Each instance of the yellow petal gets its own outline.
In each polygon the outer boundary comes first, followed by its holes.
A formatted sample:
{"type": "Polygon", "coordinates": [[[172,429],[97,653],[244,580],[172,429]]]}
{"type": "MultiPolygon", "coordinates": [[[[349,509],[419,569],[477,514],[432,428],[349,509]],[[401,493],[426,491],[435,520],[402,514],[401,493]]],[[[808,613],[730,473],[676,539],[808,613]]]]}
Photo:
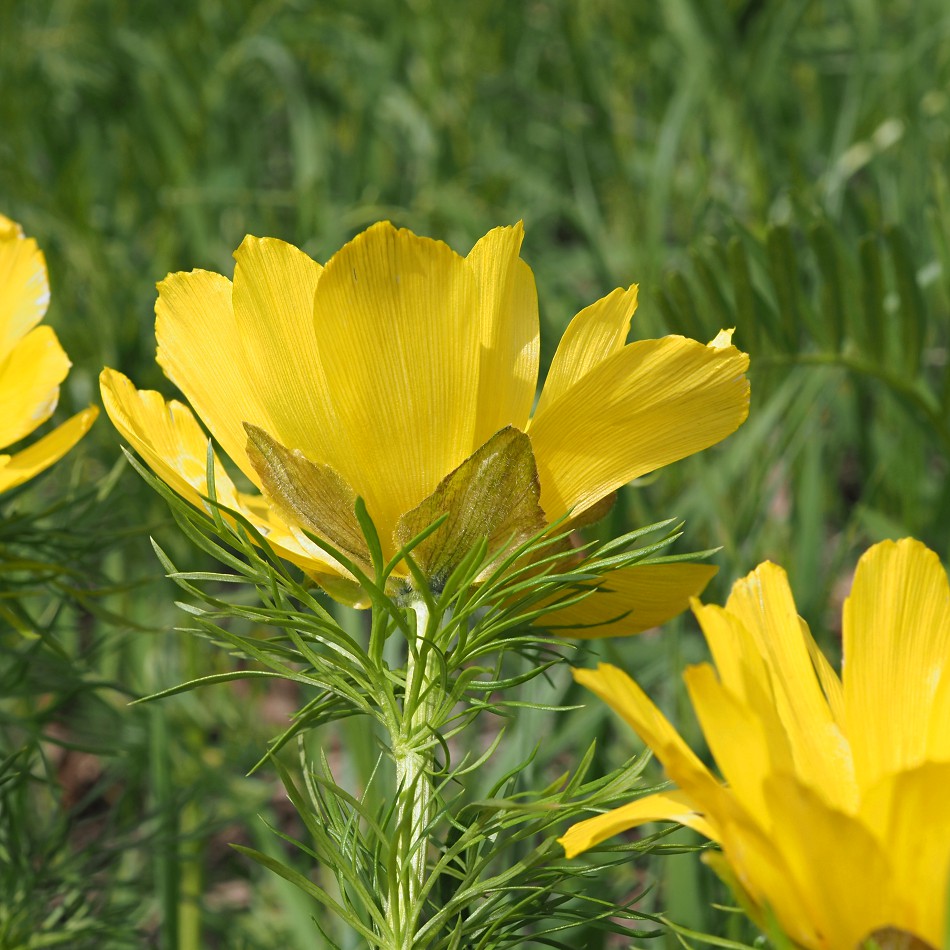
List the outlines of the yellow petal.
{"type": "Polygon", "coordinates": [[[44,256],[33,239],[24,238],[18,228],[5,217],[6,224],[0,237],[0,362],[17,342],[44,317],[49,303],[49,287],[44,256]]]}
{"type": "Polygon", "coordinates": [[[477,287],[476,318],[481,330],[476,428],[473,437],[474,445],[481,445],[497,432],[509,425],[524,431],[535,395],[539,356],[539,326],[537,292],[531,270],[519,256],[524,227],[519,225],[493,229],[476,243],[466,260],[474,274],[477,287]]]}
{"type": "Polygon", "coordinates": [[[695,616],[701,627],[721,682],[740,703],[747,704],[754,702],[754,693],[766,693],[768,703],[773,703],[768,671],[760,650],[737,617],[717,605],[703,605],[695,599],[691,605],[695,616]]]}
{"type": "Polygon", "coordinates": [[[0,492],[6,491],[27,481],[59,460],[83,437],[97,417],[99,411],[97,407],[92,406],[80,412],[28,447],[11,456],[0,456],[0,492]]]}
{"type": "MultiPolygon", "coordinates": [[[[795,764],[785,721],[780,713],[783,708],[777,703],[773,679],[763,648],[735,616],[717,605],[702,605],[695,601],[692,609],[699,622],[713,658],[720,686],[700,680],[693,683],[698,692],[696,702],[703,707],[704,733],[725,778],[739,791],[745,808],[756,813],[757,821],[762,822],[759,784],[764,774],[762,768],[794,772],[795,764]],[[731,757],[744,742],[755,744],[765,742],[754,762],[758,767],[756,779],[744,774],[732,779],[737,768],[731,757]],[[731,743],[731,734],[746,736],[743,740],[731,743]],[[723,743],[732,745],[731,749],[719,751],[723,743]]],[[[839,744],[843,742],[839,733],[834,737],[839,744]]]]}
{"type": "Polygon", "coordinates": [[[637,565],[611,572],[590,596],[579,602],[551,612],[538,620],[536,624],[563,636],[574,638],[595,638],[632,635],[660,625],[685,610],[691,599],[703,590],[717,570],[713,565],[684,563],[637,565]]]}
{"type": "Polygon", "coordinates": [[[732,345],[732,338],[735,331],[735,327],[727,329],[721,329],[713,340],[710,341],[707,345],[713,348],[720,349],[726,348],[732,345]]]}
{"type": "Polygon", "coordinates": [[[614,491],[605,496],[593,505],[577,515],[566,519],[559,525],[559,530],[568,531],[580,531],[594,525],[608,515],[617,501],[618,493],[614,491]]]}
{"type": "Polygon", "coordinates": [[[780,915],[783,930],[794,942],[794,946],[816,950],[831,950],[820,937],[806,911],[808,904],[795,879],[790,876],[785,860],[768,828],[763,828],[737,810],[722,821],[721,842],[723,852],[719,861],[714,861],[715,870],[730,886],[742,906],[748,906],[752,919],[763,926],[780,915]],[[731,873],[726,873],[722,867],[723,861],[731,873]]]}
{"type": "Polygon", "coordinates": [[[0,213],[0,240],[19,238],[24,237],[22,229],[16,222],[0,213]]]}
{"type": "Polygon", "coordinates": [[[845,709],[842,683],[840,677],[825,655],[821,651],[804,620],[799,618],[802,634],[822,690],[834,721],[842,732],[846,728],[845,709]]]}
{"type": "Polygon", "coordinates": [[[157,359],[168,377],[183,393],[224,451],[253,482],[257,477],[245,453],[246,437],[242,423],[247,422],[272,432],[276,426],[262,406],[257,389],[251,383],[239,330],[233,313],[231,297],[232,285],[226,277],[206,271],[196,271],[171,274],[158,284],[159,296],[156,306],[157,359]]]}
{"type": "Polygon", "coordinates": [[[25,436],[50,417],[57,404],[60,384],[67,374],[71,363],[60,345],[55,333],[50,327],[42,326],[30,331],[12,347],[5,361],[0,364],[0,447],[12,444],[25,436]]]}
{"type": "Polygon", "coordinates": [[[768,925],[763,909],[741,883],[734,869],[723,852],[710,849],[701,853],[700,860],[715,873],[728,888],[739,906],[759,929],[765,931],[768,925]]]}
{"type": "Polygon", "coordinates": [[[888,888],[895,912],[888,925],[913,932],[935,947],[941,946],[946,930],[950,882],[950,762],[929,762],[908,771],[887,775],[870,790],[863,805],[862,816],[874,827],[889,853],[893,869],[888,888]]]}
{"type": "Polygon", "coordinates": [[[927,741],[927,747],[926,756],[933,761],[950,761],[950,669],[945,669],[941,678],[935,695],[927,741]]]}
{"type": "Polygon", "coordinates": [[[439,481],[473,452],[481,328],[472,317],[476,296],[474,271],[444,243],[418,237],[385,222],[369,228],[335,254],[327,264],[315,290],[314,315],[328,385],[342,429],[349,437],[347,458],[337,457],[333,466],[363,499],[382,539],[390,538],[400,515],[415,506],[434,490],[439,481]]]}
{"type": "Polygon", "coordinates": [[[681,791],[676,790],[643,797],[606,813],[574,824],[558,840],[564,849],[568,858],[572,858],[617,834],[649,822],[672,821],[688,827],[713,840],[717,840],[716,831],[686,794],[681,791]]]}
{"type": "Polygon", "coordinates": [[[539,415],[596,366],[624,348],[631,321],[637,305],[638,285],[633,285],[627,289],[618,288],[603,298],[578,313],[571,322],[561,339],[547,375],[536,411],[539,415]]]}
{"type": "MultiPolygon", "coordinates": [[[[784,729],[795,764],[795,771],[809,786],[822,789],[829,800],[849,809],[855,807],[858,794],[849,747],[829,705],[817,676],[785,572],[767,561],[734,585],[724,610],[739,621],[750,637],[736,642],[739,649],[761,655],[767,668],[775,709],[784,729]]],[[[772,703],[756,706],[759,717],[769,717],[772,703]]]]}
{"type": "Polygon", "coordinates": [[[768,809],[763,798],[763,783],[766,777],[778,769],[787,770],[791,764],[789,745],[777,716],[761,717],[758,709],[746,705],[721,684],[710,664],[700,664],[688,668],[683,675],[693,707],[707,743],[720,772],[742,809],[761,827],[768,827],[768,809]]]}
{"type": "Polygon", "coordinates": [[[281,240],[246,237],[234,255],[236,263],[232,296],[236,327],[242,343],[248,384],[273,424],[270,435],[284,446],[302,451],[309,459],[334,466],[334,458],[345,438],[336,421],[318,351],[313,312],[314,293],[323,268],[303,252],[281,240]]]}
{"type": "Polygon", "coordinates": [[[717,825],[726,793],[715,778],[686,744],[666,718],[632,679],[617,667],[602,662],[596,670],[573,669],[575,680],[595,693],[627,722],[659,759],[671,780],[685,792],[712,825],[717,825]]]}
{"type": "Polygon", "coordinates": [[[931,723],[950,661],[950,586],[938,557],[919,542],[907,539],[897,542],[886,541],[871,547],[859,561],[850,598],[845,602],[843,620],[843,684],[849,735],[860,782],[866,787],[883,774],[919,764],[927,754],[931,723]]]}
{"type": "Polygon", "coordinates": [[[854,948],[869,931],[887,924],[893,913],[890,886],[892,871],[887,852],[860,820],[828,804],[823,797],[791,776],[775,775],[766,780],[764,793],[772,812],[770,837],[784,865],[782,878],[771,881],[766,900],[787,933],[794,937],[804,921],[820,935],[820,943],[810,945],[832,948],[854,948]]]}
{"type": "MultiPolygon", "coordinates": [[[[100,375],[101,392],[107,413],[117,429],[159,478],[198,509],[207,510],[208,506],[201,497],[210,495],[207,482],[207,455],[209,440],[188,407],[175,400],[167,401],[157,392],[137,389],[125,376],[106,367],[100,375]]],[[[264,535],[275,550],[316,577],[322,574],[345,574],[343,568],[305,536],[299,527],[287,524],[262,498],[250,498],[237,492],[229,475],[215,454],[214,459],[215,492],[220,503],[244,515],[264,535]]]]}
{"type": "Polygon", "coordinates": [[[573,509],[575,514],[595,504],[603,496],[635,478],[716,443],[735,430],[748,414],[749,384],[743,375],[749,358],[734,348],[717,349],[680,337],[634,342],[597,365],[560,397],[534,416],[529,430],[542,482],[542,507],[551,519],[573,509]]]}
{"type": "MultiPolygon", "coordinates": [[[[208,496],[207,473],[208,438],[201,429],[189,408],[176,400],[166,401],[157,391],[137,390],[128,378],[113,369],[105,368],[100,375],[101,394],[106,412],[121,435],[163,481],[196,507],[207,510],[201,496],[208,496]]],[[[235,491],[233,482],[215,457],[215,491],[225,505],[234,498],[235,491]]]]}

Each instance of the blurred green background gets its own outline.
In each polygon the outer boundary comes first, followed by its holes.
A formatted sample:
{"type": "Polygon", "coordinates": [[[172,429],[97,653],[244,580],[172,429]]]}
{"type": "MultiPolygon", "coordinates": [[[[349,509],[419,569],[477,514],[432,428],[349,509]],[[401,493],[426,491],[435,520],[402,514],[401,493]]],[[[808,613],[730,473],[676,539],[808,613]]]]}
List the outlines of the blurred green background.
{"type": "MultiPolygon", "coordinates": [[[[525,220],[524,255],[538,278],[545,363],[572,314],[618,285],[641,283],[635,336],[680,332],[707,340],[726,325],[752,357],[750,421],[727,442],[625,491],[605,531],[677,515],[688,519],[684,550],[719,547],[720,574],[705,597],[722,600],[734,579],[769,557],[788,568],[802,614],[834,653],[841,604],[857,557],[872,540],[912,534],[950,556],[950,320],[950,12],[941,0],[728,0],[479,2],[250,0],[8,0],[0,4],[0,211],[19,221],[47,253],[53,296],[48,318],[74,362],[57,418],[96,400],[100,367],[120,367],[141,386],[173,391],[154,363],[154,284],[169,271],[202,267],[231,273],[231,253],[246,233],[282,237],[323,261],[352,235],[380,217],[445,240],[463,254],[491,226],[525,220]]],[[[119,459],[118,438],[104,416],[81,447],[39,481],[5,499],[0,549],[11,564],[5,598],[16,596],[41,634],[37,640],[0,625],[0,866],[0,947],[117,946],[262,948],[315,946],[309,905],[228,851],[230,840],[277,848],[261,818],[292,822],[279,789],[269,776],[242,777],[298,700],[275,691],[215,689],[129,710],[126,699],[230,664],[220,651],[173,631],[182,620],[147,539],[152,535],[184,566],[200,568],[159,500],[119,459]],[[23,572],[26,549],[46,567],[23,572]]],[[[695,928],[738,935],[734,921],[708,908],[722,893],[691,856],[634,866],[615,893],[658,882],[642,905],[695,928]]],[[[690,732],[678,671],[704,651],[690,619],[656,634],[592,648],[629,669],[690,732]]],[[[519,727],[523,746],[541,729],[555,733],[542,763],[565,765],[597,735],[605,769],[635,748],[636,739],[595,706],[542,723],[528,716],[519,727]]],[[[353,781],[375,754],[371,738],[354,729],[325,737],[329,749],[354,749],[353,781]]],[[[591,934],[577,936],[577,947],[624,946],[591,934]]],[[[545,699],[579,698],[561,677],[545,699]]]]}

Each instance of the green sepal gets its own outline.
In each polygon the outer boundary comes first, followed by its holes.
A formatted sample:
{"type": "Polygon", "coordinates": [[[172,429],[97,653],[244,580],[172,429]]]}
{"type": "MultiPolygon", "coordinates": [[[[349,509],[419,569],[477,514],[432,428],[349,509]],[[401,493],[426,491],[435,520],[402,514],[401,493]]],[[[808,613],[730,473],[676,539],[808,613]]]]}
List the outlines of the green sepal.
{"type": "Polygon", "coordinates": [[[250,462],[261,479],[264,492],[297,523],[319,539],[326,540],[356,562],[369,568],[370,556],[363,532],[355,514],[356,493],[334,469],[327,465],[311,461],[299,450],[285,447],[264,430],[248,423],[243,423],[248,436],[247,451],[250,462]]]}
{"type": "Polygon", "coordinates": [[[487,558],[489,563],[520,545],[544,528],[546,522],[540,504],[540,484],[530,441],[526,434],[512,427],[506,427],[498,432],[441,481],[434,492],[413,509],[400,517],[394,534],[397,545],[404,546],[442,515],[445,521],[413,550],[413,559],[435,591],[442,588],[454,569],[483,538],[488,542],[487,558]]]}
{"type": "Polygon", "coordinates": [[[869,935],[859,946],[861,950],[938,950],[929,943],[911,932],[896,927],[891,926],[880,928],[869,935]]]}

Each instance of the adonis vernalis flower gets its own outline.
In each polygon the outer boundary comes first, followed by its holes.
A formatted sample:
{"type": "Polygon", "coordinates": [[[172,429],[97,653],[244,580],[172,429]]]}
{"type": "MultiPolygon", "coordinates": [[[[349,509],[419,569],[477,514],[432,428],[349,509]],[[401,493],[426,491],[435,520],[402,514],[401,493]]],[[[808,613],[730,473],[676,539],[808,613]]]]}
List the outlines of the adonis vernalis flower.
{"type": "Polygon", "coordinates": [[[796,613],[785,572],[767,562],[735,585],[725,607],[693,605],[717,668],[704,664],[689,668],[684,676],[700,725],[727,785],[716,780],[637,685],[615,666],[576,671],[576,678],[619,712],[653,750],[679,789],[652,795],[571,827],[561,841],[570,857],[623,830],[651,821],[672,820],[690,827],[722,845],[712,862],[760,923],[771,915],[794,942],[802,947],[853,950],[872,937],[882,947],[943,946],[950,879],[950,586],[937,556],[918,542],[907,539],[874,545],[860,560],[843,618],[843,674],[839,678],[796,613]]]}
{"type": "MultiPolygon", "coordinates": [[[[33,239],[26,238],[17,224],[0,214],[0,450],[19,442],[50,418],[58,402],[59,388],[71,365],[53,329],[38,325],[46,313],[50,296],[44,256],[33,239]]],[[[90,406],[30,445],[11,454],[0,453],[0,492],[20,485],[52,465],[70,450],[89,429],[99,411],[90,406]]]]}
{"type": "MultiPolygon", "coordinates": [[[[626,482],[719,441],[740,426],[748,411],[747,358],[722,334],[709,346],[676,336],[625,344],[636,302],[636,287],[615,291],[575,316],[559,346],[535,410],[539,349],[537,297],[532,272],[520,256],[522,226],[493,229],[463,258],[444,244],[382,222],[357,235],[323,266],[282,240],[247,237],[236,253],[234,280],[206,271],[172,274],[159,284],[156,327],[159,362],[224,452],[262,494],[243,494],[216,459],[215,484],[218,500],[252,520],[276,550],[302,567],[336,597],[359,603],[360,594],[347,571],[307,536],[320,538],[361,566],[369,557],[354,510],[356,496],[362,497],[388,558],[445,512],[450,517],[413,555],[436,585],[481,536],[495,549],[524,540],[565,514],[576,524],[594,517],[600,503],[626,482]]],[[[206,438],[189,407],[135,387],[122,374],[107,368],[101,378],[104,405],[120,432],[163,480],[196,506],[206,494],[206,438]]],[[[585,623],[630,614],[623,623],[597,626],[595,633],[637,632],[682,610],[713,573],[707,564],[664,564],[617,571],[606,589],[585,601],[585,623]]],[[[571,623],[570,607],[556,621],[571,623]]]]}

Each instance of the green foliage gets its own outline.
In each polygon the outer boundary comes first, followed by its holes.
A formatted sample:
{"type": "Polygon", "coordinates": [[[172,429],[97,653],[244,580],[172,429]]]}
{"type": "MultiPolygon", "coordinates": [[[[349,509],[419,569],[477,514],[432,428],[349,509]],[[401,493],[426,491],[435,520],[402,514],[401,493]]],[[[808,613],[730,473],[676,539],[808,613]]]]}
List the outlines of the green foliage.
{"type": "MultiPolygon", "coordinates": [[[[499,222],[526,221],[525,256],[539,278],[546,362],[569,316],[616,285],[642,283],[636,335],[737,326],[736,342],[752,353],[753,415],[728,442],[625,492],[596,536],[606,538],[673,512],[686,520],[690,547],[721,547],[719,577],[705,597],[721,600],[732,580],[768,556],[789,568],[802,611],[815,630],[835,634],[840,599],[857,556],[870,540],[914,533],[947,557],[946,443],[950,253],[946,177],[950,126],[948,22],[941,0],[638,2],[437,4],[433,0],[124,2],[112,0],[14,0],[0,5],[0,212],[19,218],[48,254],[53,294],[50,317],[75,365],[63,390],[61,415],[93,401],[100,366],[118,366],[140,385],[172,391],[153,362],[153,285],[169,270],[199,266],[226,271],[244,232],[279,235],[323,259],[365,224],[384,216],[463,248],[499,222]]],[[[265,812],[283,833],[295,830],[260,774],[243,780],[283,721],[285,697],[272,678],[228,682],[154,705],[148,722],[117,698],[102,733],[116,739],[100,756],[162,827],[162,847],[123,838],[134,873],[114,883],[117,898],[143,910],[142,939],[189,947],[311,946],[310,910],[231,857],[222,857],[221,835],[289,861],[253,816],[265,812]]],[[[160,581],[149,535],[177,562],[208,571],[210,588],[230,603],[242,599],[230,573],[179,535],[160,500],[136,478],[123,476],[91,521],[73,520],[64,508],[54,529],[12,522],[41,565],[0,598],[1,625],[46,631],[37,644],[17,635],[10,670],[51,672],[10,714],[32,736],[40,695],[68,695],[75,670],[139,694],[234,669],[217,648],[175,633],[171,585],[160,581]],[[56,533],[91,556],[87,563],[42,548],[56,533]],[[98,515],[116,508],[123,537],[100,535],[98,515]],[[105,609],[124,618],[111,627],[105,609]]],[[[591,776],[622,766],[636,741],[599,706],[558,714],[511,709],[505,741],[494,753],[507,771],[528,758],[540,734],[546,739],[524,774],[524,788],[544,788],[598,738],[591,776]]],[[[689,737],[678,684],[682,665],[703,655],[690,623],[683,620],[656,636],[582,647],[574,661],[585,664],[595,651],[633,672],[689,737]]],[[[348,788],[365,786],[378,758],[378,738],[353,717],[332,727],[333,773],[348,788]]],[[[658,882],[635,906],[650,913],[664,907],[676,877],[651,856],[609,872],[619,889],[658,882]]],[[[736,918],[709,909],[723,894],[702,871],[678,906],[691,929],[730,933],[736,918]]],[[[88,485],[105,481],[119,454],[114,432],[103,418],[80,448],[88,485]]],[[[74,462],[68,459],[16,496],[17,513],[45,508],[68,491],[74,462]]],[[[523,689],[542,706],[585,702],[555,666],[523,689]]],[[[61,778],[36,769],[31,793],[57,799],[61,778]]],[[[575,944],[598,950],[608,937],[579,929],[575,944]]],[[[245,617],[230,629],[253,640],[256,621],[245,617]]]]}
{"type": "Polygon", "coordinates": [[[110,624],[110,614],[101,604],[105,590],[89,591],[90,538],[74,531],[95,518],[95,495],[68,499],[37,513],[16,505],[23,493],[12,493],[0,518],[0,703],[0,923],[0,946],[6,948],[89,947],[134,947],[137,943],[137,910],[123,879],[134,867],[116,860],[129,846],[140,818],[123,795],[121,769],[109,770],[101,762],[123,748],[112,738],[124,734],[122,719],[106,695],[122,688],[101,675],[102,654],[108,650],[105,632],[82,634],[89,621],[110,624]]]}
{"type": "MultiPolygon", "coordinates": [[[[494,751],[502,742],[505,729],[480,724],[486,714],[502,722],[521,709],[564,711],[517,697],[515,690],[562,662],[569,644],[544,633],[544,616],[590,595],[590,584],[630,565],[668,562],[662,551],[679,536],[679,526],[664,522],[575,549],[554,525],[510,549],[502,538],[501,555],[484,539],[432,587],[416,556],[440,530],[444,515],[384,562],[376,530],[358,498],[356,512],[372,568],[313,534],[312,540],[353,574],[373,605],[369,636],[353,637],[317,599],[310,581],[280,559],[248,520],[208,498],[209,514],[192,507],[130,457],[133,467],[166,499],[182,532],[231,572],[180,572],[158,545],[155,549],[169,577],[188,594],[189,631],[223,646],[242,669],[194,679],[148,698],[155,699],[234,680],[275,678],[300,684],[306,703],[292,716],[293,724],[272,741],[266,758],[275,762],[288,795],[307,830],[305,841],[277,833],[336,880],[332,890],[279,857],[240,845],[237,849],[291,882],[329,912],[317,925],[332,947],[341,924],[370,946],[422,948],[564,946],[555,935],[577,926],[636,936],[616,915],[616,900],[588,895],[579,883],[610,866],[596,856],[568,863],[555,840],[565,824],[626,801],[639,783],[644,760],[626,763],[605,778],[588,778],[594,746],[575,769],[536,792],[523,780],[535,753],[492,781],[494,751]],[[323,727],[356,716],[364,718],[382,745],[364,788],[347,788],[337,782],[325,753],[323,727]],[[255,587],[258,598],[246,607],[207,590],[217,582],[255,587]],[[302,777],[298,779],[277,756],[295,736],[300,750],[302,777]],[[414,592],[409,600],[392,581],[393,572],[403,561],[410,566],[414,592]],[[307,759],[308,742],[315,731],[318,747],[316,767],[307,759]],[[233,631],[233,619],[253,622],[252,636],[233,631]]],[[[208,480],[213,487],[214,464],[209,442],[208,480]]],[[[648,852],[650,838],[635,847],[648,852]]]]}
{"type": "MultiPolygon", "coordinates": [[[[825,216],[807,224],[769,226],[761,237],[742,231],[723,242],[709,239],[693,251],[691,267],[670,272],[657,298],[671,329],[703,337],[723,325],[740,327],[752,360],[753,408],[749,424],[735,437],[730,455],[715,475],[723,493],[736,500],[716,521],[731,520],[734,534],[749,540],[729,554],[737,572],[771,549],[783,552],[780,561],[790,569],[806,615],[818,620],[841,571],[869,542],[909,533],[949,556],[943,525],[950,516],[950,412],[950,388],[945,355],[950,344],[946,292],[939,279],[950,265],[940,254],[941,241],[913,241],[905,228],[893,224],[848,246],[825,216]],[[784,518],[769,504],[770,497],[789,510],[784,518]]],[[[708,505],[698,488],[683,494],[680,510],[695,529],[707,519],[708,505]]]]}

